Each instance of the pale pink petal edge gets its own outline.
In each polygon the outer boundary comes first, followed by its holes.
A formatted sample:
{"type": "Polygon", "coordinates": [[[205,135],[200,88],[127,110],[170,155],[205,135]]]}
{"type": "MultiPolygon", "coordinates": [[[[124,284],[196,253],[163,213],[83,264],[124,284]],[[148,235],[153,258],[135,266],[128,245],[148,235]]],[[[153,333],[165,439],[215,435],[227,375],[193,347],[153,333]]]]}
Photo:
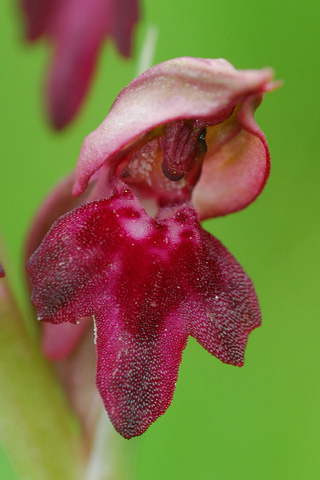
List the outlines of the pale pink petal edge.
{"type": "Polygon", "coordinates": [[[165,62],[156,66],[145,72],[127,86],[118,96],[106,118],[96,130],[86,137],[81,150],[76,173],[76,180],[73,191],[73,195],[78,195],[84,191],[91,176],[105,163],[110,163],[119,151],[134,142],[137,138],[158,126],[180,118],[207,118],[218,117],[222,112],[229,111],[254,93],[258,95],[272,88],[272,69],[237,71],[229,62],[219,59],[213,60],[184,57],[165,62]]]}

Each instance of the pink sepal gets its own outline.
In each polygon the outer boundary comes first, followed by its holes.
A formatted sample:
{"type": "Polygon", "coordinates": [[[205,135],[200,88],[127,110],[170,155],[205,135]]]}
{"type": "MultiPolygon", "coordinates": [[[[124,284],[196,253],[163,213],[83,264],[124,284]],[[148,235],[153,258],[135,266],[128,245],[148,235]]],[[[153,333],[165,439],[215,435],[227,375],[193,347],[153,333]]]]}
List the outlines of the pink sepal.
{"type": "Polygon", "coordinates": [[[271,69],[239,71],[235,70],[231,64],[224,60],[207,60],[185,57],[162,63],[145,72],[120,93],[103,123],[85,139],[80,154],[73,193],[77,195],[84,191],[92,175],[104,165],[106,170],[121,161],[121,152],[129,147],[145,134],[153,131],[156,127],[179,119],[199,121],[203,126],[207,126],[207,141],[208,151],[204,161],[203,171],[198,184],[193,191],[194,202],[199,211],[201,218],[225,214],[242,208],[254,200],[263,188],[269,169],[269,153],[263,134],[254,122],[253,113],[261,100],[263,92],[273,87],[271,69]]]}

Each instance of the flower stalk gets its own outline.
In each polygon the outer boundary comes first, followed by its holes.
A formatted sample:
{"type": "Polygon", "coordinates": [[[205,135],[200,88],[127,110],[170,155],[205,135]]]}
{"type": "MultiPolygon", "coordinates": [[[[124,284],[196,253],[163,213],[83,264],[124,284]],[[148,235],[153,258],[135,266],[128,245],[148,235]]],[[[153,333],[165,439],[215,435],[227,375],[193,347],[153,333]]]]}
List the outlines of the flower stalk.
{"type": "Polygon", "coordinates": [[[69,407],[63,392],[57,383],[49,364],[43,356],[36,342],[30,338],[24,326],[24,322],[12,296],[6,279],[0,279],[0,349],[1,353],[0,372],[1,393],[0,398],[0,440],[16,470],[19,480],[53,480],[59,478],[67,478],[71,480],[78,480],[82,478],[85,463],[84,448],[79,425],[75,416],[69,407]]]}

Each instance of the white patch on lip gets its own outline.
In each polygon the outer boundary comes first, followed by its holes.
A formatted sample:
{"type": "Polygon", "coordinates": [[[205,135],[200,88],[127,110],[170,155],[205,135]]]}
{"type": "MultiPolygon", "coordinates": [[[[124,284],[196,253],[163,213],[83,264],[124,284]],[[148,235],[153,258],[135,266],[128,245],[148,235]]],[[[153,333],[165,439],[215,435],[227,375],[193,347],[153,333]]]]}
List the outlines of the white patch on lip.
{"type": "Polygon", "coordinates": [[[173,220],[170,224],[170,225],[167,232],[167,237],[172,245],[176,245],[180,243],[181,241],[181,226],[176,224],[173,220]]]}
{"type": "Polygon", "coordinates": [[[183,242],[190,241],[195,244],[200,244],[201,242],[199,236],[199,232],[195,229],[190,228],[190,225],[181,225],[173,219],[168,226],[168,229],[166,235],[166,242],[173,246],[177,246],[183,242]],[[184,237],[181,236],[184,235],[184,237]]]}
{"type": "Polygon", "coordinates": [[[125,231],[127,235],[134,239],[135,240],[142,240],[146,238],[150,235],[150,226],[148,220],[147,222],[145,217],[143,218],[132,218],[134,219],[122,218],[121,220],[121,224],[125,231]]]}

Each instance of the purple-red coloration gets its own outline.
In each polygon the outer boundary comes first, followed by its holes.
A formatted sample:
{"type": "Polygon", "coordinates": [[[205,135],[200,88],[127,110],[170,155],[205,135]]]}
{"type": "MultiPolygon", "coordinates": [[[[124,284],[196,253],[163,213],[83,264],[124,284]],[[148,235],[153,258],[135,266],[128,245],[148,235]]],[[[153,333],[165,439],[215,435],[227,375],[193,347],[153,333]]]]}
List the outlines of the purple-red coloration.
{"type": "MultiPolygon", "coordinates": [[[[32,298],[40,320],[55,324],[83,322],[84,317],[93,316],[96,336],[97,370],[97,386],[115,428],[126,438],[141,434],[169,407],[173,395],[182,353],[190,334],[207,350],[225,363],[242,366],[248,336],[261,322],[258,301],[251,281],[238,263],[221,243],[201,228],[200,219],[236,211],[253,201],[263,188],[269,172],[269,153],[265,138],[254,121],[253,114],[262,98],[262,93],[276,86],[271,80],[271,70],[238,72],[226,61],[184,58],[166,62],[144,73],[120,94],[103,124],[85,140],[80,157],[73,191],[82,195],[76,204],[70,194],[74,177],[70,176],[52,194],[38,216],[41,224],[33,228],[29,246],[37,247],[48,228],[47,215],[52,222],[61,213],[28,263],[28,269],[34,288],[32,298]]],[[[59,343],[58,334],[51,343],[49,328],[45,347],[51,358],[61,358],[73,348],[82,333],[82,328],[59,343]]]]}
{"type": "MultiPolygon", "coordinates": [[[[81,204],[83,199],[81,195],[74,199],[72,195],[72,188],[75,177],[74,171],[72,173],[62,180],[58,185],[46,198],[34,219],[27,240],[25,248],[25,258],[28,259],[41,243],[54,221],[61,216],[81,204]]],[[[41,339],[41,347],[46,357],[52,361],[59,361],[68,357],[73,351],[92,322],[91,318],[89,319],[83,319],[78,326],[69,324],[53,325],[49,323],[43,323],[41,326],[42,330],[41,339]]]]}
{"type": "Polygon", "coordinates": [[[260,324],[260,312],[252,283],[237,262],[220,242],[202,229],[197,213],[190,204],[175,208],[168,217],[153,219],[146,213],[130,190],[125,186],[106,199],[84,205],[63,216],[55,223],[44,241],[29,263],[30,279],[38,286],[33,296],[33,301],[37,307],[39,319],[56,323],[67,321],[74,323],[82,317],[93,315],[95,320],[97,353],[97,385],[114,426],[126,438],[143,433],[169,406],[173,395],[182,353],[189,335],[193,336],[210,352],[226,363],[242,366],[245,347],[249,333],[260,324]]]}
{"type": "Polygon", "coordinates": [[[0,278],[4,277],[5,276],[5,272],[3,267],[1,263],[0,264],[0,278]]]}
{"type": "Polygon", "coordinates": [[[53,60],[49,73],[47,89],[48,93],[47,103],[50,120],[54,128],[61,129],[73,119],[81,105],[92,77],[100,48],[104,39],[109,36],[114,39],[121,54],[126,57],[130,55],[131,38],[134,26],[138,19],[138,4],[136,0],[20,0],[26,23],[26,35],[29,41],[37,40],[41,36],[45,36],[54,46],[53,60]]]}

